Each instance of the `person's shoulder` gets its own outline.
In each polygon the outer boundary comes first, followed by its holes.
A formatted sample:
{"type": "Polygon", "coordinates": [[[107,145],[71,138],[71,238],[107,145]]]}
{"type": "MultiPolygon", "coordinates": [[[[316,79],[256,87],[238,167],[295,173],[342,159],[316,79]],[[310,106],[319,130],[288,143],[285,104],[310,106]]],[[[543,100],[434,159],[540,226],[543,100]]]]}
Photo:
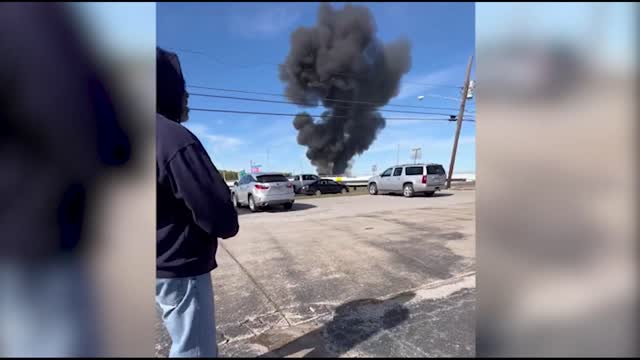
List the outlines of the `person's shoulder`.
{"type": "Polygon", "coordinates": [[[195,135],[184,126],[174,121],[168,119],[160,114],[156,114],[156,147],[159,160],[168,160],[176,152],[188,146],[194,145],[198,145],[199,141],[195,135]]]}

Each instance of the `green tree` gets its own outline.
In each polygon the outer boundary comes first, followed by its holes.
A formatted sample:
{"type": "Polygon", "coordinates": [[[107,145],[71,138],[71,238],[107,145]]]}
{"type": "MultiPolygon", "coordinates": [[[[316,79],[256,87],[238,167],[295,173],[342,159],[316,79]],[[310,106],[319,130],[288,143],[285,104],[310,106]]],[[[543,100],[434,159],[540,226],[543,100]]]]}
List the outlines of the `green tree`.
{"type": "Polygon", "coordinates": [[[224,170],[219,170],[220,173],[226,181],[235,181],[239,179],[238,172],[234,171],[224,170]]]}

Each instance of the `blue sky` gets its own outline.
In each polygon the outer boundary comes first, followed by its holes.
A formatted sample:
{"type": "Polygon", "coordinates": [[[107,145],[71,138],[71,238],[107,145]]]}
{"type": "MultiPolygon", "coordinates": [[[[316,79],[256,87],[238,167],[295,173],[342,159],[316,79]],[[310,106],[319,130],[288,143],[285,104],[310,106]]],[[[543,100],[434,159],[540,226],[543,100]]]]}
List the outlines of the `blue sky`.
{"type": "Polygon", "coordinates": [[[96,44],[107,54],[114,52],[121,56],[147,56],[152,53],[155,57],[155,39],[156,3],[112,3],[70,3],[71,8],[77,11],[86,27],[93,35],[98,37],[96,44]]]}
{"type": "MultiPolygon", "coordinates": [[[[284,87],[277,77],[276,63],[281,63],[288,53],[290,32],[300,26],[311,26],[316,23],[317,3],[158,3],[156,8],[157,28],[156,39],[159,46],[174,50],[179,54],[187,84],[282,94],[284,87]],[[210,57],[179,51],[186,50],[207,53],[210,57]]],[[[459,90],[451,87],[431,87],[414,83],[429,84],[462,85],[467,58],[475,52],[475,5],[471,3],[364,3],[373,13],[377,26],[379,39],[386,42],[406,36],[412,43],[412,69],[404,78],[399,95],[391,103],[456,109],[459,102],[444,98],[459,98],[459,90]],[[428,95],[422,102],[418,102],[417,95],[428,95]]],[[[247,170],[251,160],[262,165],[264,170],[300,172],[316,172],[305,156],[306,148],[297,144],[291,117],[192,112],[186,125],[201,139],[218,169],[247,170]]],[[[422,147],[422,161],[434,161],[448,166],[455,128],[454,122],[389,120],[369,150],[354,159],[353,175],[370,175],[372,164],[380,170],[395,163],[399,144],[400,162],[409,162],[411,148],[422,147]]],[[[295,113],[301,110],[296,105],[248,102],[190,96],[189,107],[285,113],[295,113]]],[[[475,172],[475,123],[464,122],[461,134],[455,172],[475,172]]],[[[388,117],[442,118],[444,116],[386,113],[388,117]]],[[[190,88],[190,92],[232,96],[247,96],[190,88]]],[[[475,112],[475,101],[469,101],[468,112],[475,112]]],[[[423,110],[426,112],[458,113],[457,111],[423,110]]],[[[313,114],[322,113],[322,108],[307,110],[313,114]]],[[[275,100],[283,99],[250,95],[254,97],[275,100]]],[[[475,65],[472,70],[472,80],[475,76],[475,65]]]]}

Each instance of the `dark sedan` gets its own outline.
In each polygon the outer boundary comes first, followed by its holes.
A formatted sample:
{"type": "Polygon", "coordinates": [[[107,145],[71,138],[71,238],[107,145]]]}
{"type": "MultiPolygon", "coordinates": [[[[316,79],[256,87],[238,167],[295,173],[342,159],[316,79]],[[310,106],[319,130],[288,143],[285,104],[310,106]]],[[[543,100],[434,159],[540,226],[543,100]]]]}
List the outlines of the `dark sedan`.
{"type": "Polygon", "coordinates": [[[335,194],[341,193],[344,194],[350,191],[347,186],[339,183],[332,180],[325,179],[321,179],[316,181],[301,188],[300,193],[308,195],[335,194]]]}

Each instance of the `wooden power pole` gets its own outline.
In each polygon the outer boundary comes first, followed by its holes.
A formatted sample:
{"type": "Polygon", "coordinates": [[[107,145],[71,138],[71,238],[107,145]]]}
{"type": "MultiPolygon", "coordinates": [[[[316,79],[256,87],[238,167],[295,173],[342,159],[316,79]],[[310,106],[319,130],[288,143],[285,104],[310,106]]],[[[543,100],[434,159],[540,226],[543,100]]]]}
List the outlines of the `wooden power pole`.
{"type": "Polygon", "coordinates": [[[469,89],[469,85],[471,68],[472,64],[473,56],[470,56],[468,64],[466,71],[466,75],[462,93],[462,96],[459,113],[458,113],[455,136],[454,141],[451,158],[448,176],[447,181],[447,189],[451,188],[450,187],[454,169],[455,160],[457,149],[459,137],[461,129],[467,96],[467,93],[469,89]]]}

